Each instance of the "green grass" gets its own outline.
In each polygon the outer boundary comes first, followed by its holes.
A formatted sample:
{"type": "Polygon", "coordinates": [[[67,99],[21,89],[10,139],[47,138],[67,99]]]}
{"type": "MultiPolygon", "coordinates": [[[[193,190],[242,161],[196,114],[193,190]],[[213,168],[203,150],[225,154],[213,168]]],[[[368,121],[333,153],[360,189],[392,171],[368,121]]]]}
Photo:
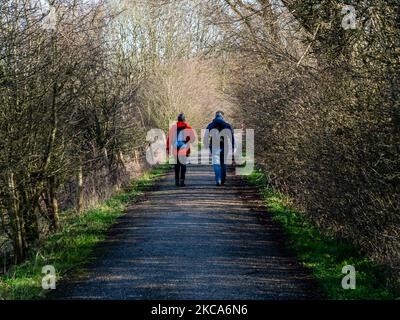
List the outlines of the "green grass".
{"type": "Polygon", "coordinates": [[[390,284],[384,268],[373,263],[350,244],[324,235],[307,219],[305,215],[289,207],[287,198],[269,186],[266,176],[257,169],[248,179],[253,185],[257,186],[265,200],[268,210],[272,215],[273,220],[278,222],[283,228],[288,238],[287,243],[289,248],[296,256],[299,262],[306,267],[311,269],[321,288],[322,292],[327,299],[343,300],[378,299],[395,299],[396,295],[390,284]],[[346,274],[342,274],[342,268],[347,265],[353,265],[356,270],[356,290],[346,290],[342,288],[341,281],[346,274]]]}
{"type": "Polygon", "coordinates": [[[45,298],[48,291],[41,288],[42,276],[42,267],[46,265],[52,265],[56,268],[57,282],[72,272],[82,272],[82,267],[91,259],[91,255],[95,246],[104,239],[109,228],[116,222],[117,218],[124,214],[128,206],[134,202],[136,198],[153,185],[155,180],[161,176],[169,166],[163,164],[147,173],[132,183],[130,190],[117,193],[110,199],[93,209],[87,211],[80,215],[65,212],[66,220],[61,231],[52,235],[34,252],[26,262],[9,270],[8,275],[0,277],[0,299],[7,299],[24,300],[45,298]]]}

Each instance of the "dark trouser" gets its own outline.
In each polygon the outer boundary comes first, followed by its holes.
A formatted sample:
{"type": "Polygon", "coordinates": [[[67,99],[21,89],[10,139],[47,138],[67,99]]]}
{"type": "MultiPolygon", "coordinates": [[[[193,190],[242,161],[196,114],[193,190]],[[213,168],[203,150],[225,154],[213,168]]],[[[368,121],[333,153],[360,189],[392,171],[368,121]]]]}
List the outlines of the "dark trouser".
{"type": "Polygon", "coordinates": [[[175,163],[175,181],[178,182],[180,181],[178,180],[185,180],[186,169],[186,165],[185,165],[181,163],[180,162],[178,158],[177,163],[176,165],[175,163]]]}

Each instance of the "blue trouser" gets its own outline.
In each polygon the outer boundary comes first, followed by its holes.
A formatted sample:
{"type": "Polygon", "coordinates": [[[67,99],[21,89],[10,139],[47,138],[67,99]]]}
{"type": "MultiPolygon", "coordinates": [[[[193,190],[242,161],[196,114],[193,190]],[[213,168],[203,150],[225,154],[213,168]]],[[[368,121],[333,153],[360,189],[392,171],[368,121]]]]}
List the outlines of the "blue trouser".
{"type": "Polygon", "coordinates": [[[212,162],[215,174],[215,179],[216,183],[224,183],[226,179],[227,169],[227,167],[224,160],[224,153],[222,152],[219,154],[217,154],[211,158],[214,160],[212,162]]]}

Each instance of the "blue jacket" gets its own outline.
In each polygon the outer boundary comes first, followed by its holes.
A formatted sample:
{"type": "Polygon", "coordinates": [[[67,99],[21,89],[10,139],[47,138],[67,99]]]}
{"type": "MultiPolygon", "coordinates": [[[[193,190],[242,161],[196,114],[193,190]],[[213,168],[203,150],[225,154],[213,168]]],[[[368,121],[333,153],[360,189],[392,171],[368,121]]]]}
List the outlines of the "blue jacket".
{"type": "MultiPolygon", "coordinates": [[[[232,137],[231,141],[232,145],[232,151],[234,148],[234,133],[232,128],[230,124],[225,121],[222,116],[218,116],[207,126],[207,130],[204,141],[204,144],[206,144],[209,138],[209,134],[211,130],[216,129],[220,132],[224,130],[224,129],[228,129],[231,133],[231,137],[232,137]]],[[[220,144],[221,151],[222,151],[224,147],[224,143],[222,140],[220,144]]],[[[212,139],[210,139],[209,147],[212,148],[212,139]]]]}

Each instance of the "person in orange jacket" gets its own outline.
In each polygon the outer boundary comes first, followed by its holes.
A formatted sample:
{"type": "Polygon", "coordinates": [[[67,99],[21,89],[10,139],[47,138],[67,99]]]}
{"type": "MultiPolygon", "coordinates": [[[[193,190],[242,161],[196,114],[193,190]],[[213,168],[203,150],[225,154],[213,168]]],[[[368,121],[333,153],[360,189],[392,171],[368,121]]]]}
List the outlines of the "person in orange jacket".
{"type": "Polygon", "coordinates": [[[176,186],[185,186],[185,179],[187,168],[187,158],[190,154],[190,144],[195,141],[195,135],[193,130],[191,126],[185,122],[185,116],[183,112],[178,115],[177,123],[170,128],[167,140],[167,155],[169,156],[171,151],[175,159],[175,182],[176,186]]]}

